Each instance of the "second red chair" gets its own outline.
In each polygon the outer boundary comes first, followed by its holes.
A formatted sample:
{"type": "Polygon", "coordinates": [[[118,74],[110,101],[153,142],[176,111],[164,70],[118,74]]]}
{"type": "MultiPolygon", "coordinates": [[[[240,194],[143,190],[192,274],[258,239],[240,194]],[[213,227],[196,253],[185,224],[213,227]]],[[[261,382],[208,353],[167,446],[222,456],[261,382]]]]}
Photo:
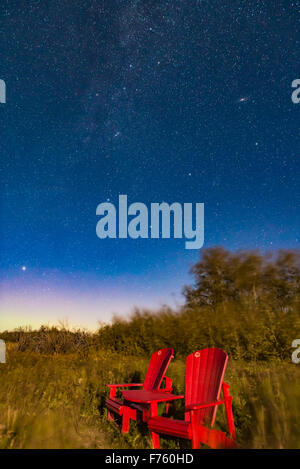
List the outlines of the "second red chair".
{"type": "Polygon", "coordinates": [[[151,432],[153,448],[159,448],[159,435],[162,434],[192,440],[192,447],[195,449],[199,448],[201,443],[214,448],[235,448],[235,430],[232,411],[232,398],[229,393],[229,386],[223,380],[228,359],[227,355],[223,350],[216,348],[208,348],[195,352],[187,357],[186,370],[185,415],[185,420],[175,420],[170,418],[157,416],[157,408],[152,405],[152,415],[148,422],[148,426],[151,432]],[[212,429],[215,419],[218,405],[225,404],[229,438],[224,432],[212,429]],[[224,396],[220,399],[221,388],[224,396]]]}

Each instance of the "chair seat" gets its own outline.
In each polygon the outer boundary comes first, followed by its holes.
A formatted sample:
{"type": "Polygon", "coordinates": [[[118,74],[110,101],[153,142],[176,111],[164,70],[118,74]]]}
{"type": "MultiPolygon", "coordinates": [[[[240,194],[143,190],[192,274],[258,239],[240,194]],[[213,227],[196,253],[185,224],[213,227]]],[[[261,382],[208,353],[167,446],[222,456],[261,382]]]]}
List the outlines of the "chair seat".
{"type": "Polygon", "coordinates": [[[110,410],[122,416],[124,404],[122,400],[115,398],[110,398],[106,399],[106,407],[110,410]]]}
{"type": "Polygon", "coordinates": [[[181,420],[177,420],[165,417],[161,417],[157,416],[158,417],[153,417],[149,419],[148,424],[150,431],[165,434],[174,436],[186,439],[191,439],[191,427],[190,422],[185,421],[181,420]]]}

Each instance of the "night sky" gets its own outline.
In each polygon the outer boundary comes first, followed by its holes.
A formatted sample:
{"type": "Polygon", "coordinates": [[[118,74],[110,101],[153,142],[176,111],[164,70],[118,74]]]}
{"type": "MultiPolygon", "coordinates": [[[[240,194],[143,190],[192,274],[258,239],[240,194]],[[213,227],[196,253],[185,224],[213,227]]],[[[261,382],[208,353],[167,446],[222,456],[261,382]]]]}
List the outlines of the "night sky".
{"type": "Polygon", "coordinates": [[[135,306],[155,308],[165,303],[172,305],[180,304],[183,285],[192,281],[188,272],[200,252],[185,249],[183,239],[99,239],[96,235],[96,206],[108,200],[117,204],[119,194],[127,194],[130,202],[205,202],[205,247],[221,245],[229,249],[256,248],[264,250],[299,247],[299,116],[300,106],[291,101],[291,82],[299,77],[299,2],[274,0],[103,0],[2,0],[0,8],[0,78],[6,81],[7,103],[0,104],[1,198],[1,251],[0,330],[28,324],[37,325],[68,319],[70,324],[96,328],[98,320],[107,322],[114,313],[127,314],[135,306]]]}

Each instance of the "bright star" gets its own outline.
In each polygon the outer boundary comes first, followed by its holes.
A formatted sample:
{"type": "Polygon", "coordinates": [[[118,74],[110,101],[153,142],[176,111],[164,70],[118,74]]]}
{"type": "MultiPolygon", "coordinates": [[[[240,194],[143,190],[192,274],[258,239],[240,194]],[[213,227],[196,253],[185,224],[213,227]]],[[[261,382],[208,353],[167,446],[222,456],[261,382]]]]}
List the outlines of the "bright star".
{"type": "Polygon", "coordinates": [[[26,271],[27,267],[26,269],[26,266],[22,266],[21,269],[22,271],[26,271]]]}
{"type": "Polygon", "coordinates": [[[239,99],[238,102],[241,102],[239,103],[244,102],[248,101],[249,97],[243,97],[239,99]]]}

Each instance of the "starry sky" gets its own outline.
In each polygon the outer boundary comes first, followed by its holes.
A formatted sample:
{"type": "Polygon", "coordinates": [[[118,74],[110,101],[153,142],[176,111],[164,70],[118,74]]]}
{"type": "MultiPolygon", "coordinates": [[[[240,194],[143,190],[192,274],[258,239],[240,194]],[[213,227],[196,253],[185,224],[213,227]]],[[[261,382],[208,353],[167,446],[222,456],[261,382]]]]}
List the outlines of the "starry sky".
{"type": "Polygon", "coordinates": [[[299,247],[299,105],[292,103],[292,81],[299,77],[299,1],[271,0],[2,0],[0,7],[0,78],[6,81],[7,103],[0,105],[0,197],[1,207],[0,224],[1,246],[0,329],[68,320],[70,324],[96,329],[98,321],[109,321],[113,314],[128,314],[134,306],[157,308],[164,303],[176,306],[182,302],[182,286],[192,281],[188,269],[199,258],[199,252],[185,249],[183,239],[99,239],[96,235],[96,206],[108,200],[117,204],[119,194],[127,194],[129,202],[205,202],[205,247],[220,245],[232,250],[243,248],[267,250],[299,247]]]}

